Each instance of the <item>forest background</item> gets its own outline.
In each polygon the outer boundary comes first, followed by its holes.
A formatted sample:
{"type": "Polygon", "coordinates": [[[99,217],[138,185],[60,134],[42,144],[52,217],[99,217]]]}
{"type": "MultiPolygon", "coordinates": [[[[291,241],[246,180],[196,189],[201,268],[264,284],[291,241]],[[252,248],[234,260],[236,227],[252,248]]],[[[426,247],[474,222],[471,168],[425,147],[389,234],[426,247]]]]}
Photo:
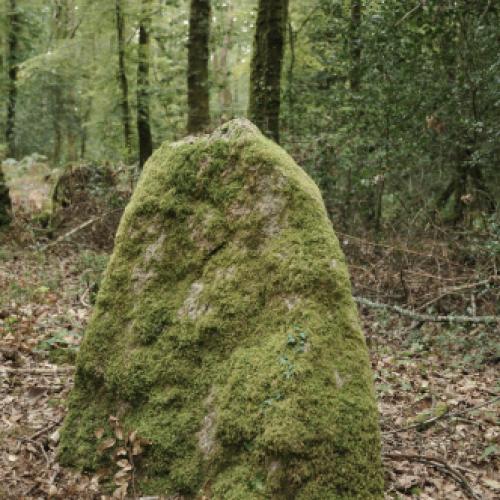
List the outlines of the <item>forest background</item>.
{"type": "MultiPolygon", "coordinates": [[[[496,232],[495,213],[500,192],[498,6],[489,1],[382,1],[356,2],[330,0],[306,1],[291,1],[285,36],[286,48],[281,87],[281,144],[318,181],[332,217],[344,228],[364,226],[377,230],[390,227],[395,231],[429,229],[435,223],[459,224],[496,232]]],[[[19,159],[34,153],[46,156],[53,168],[73,161],[133,163],[138,160],[138,130],[135,125],[141,91],[150,102],[149,122],[154,146],[185,135],[188,106],[186,82],[189,18],[189,2],[170,1],[100,2],[85,0],[30,1],[10,0],[3,2],[0,71],[0,95],[7,104],[13,68],[16,72],[15,127],[9,123],[9,107],[4,105],[0,119],[0,136],[6,138],[2,155],[19,159]],[[146,29],[148,78],[141,80],[141,34],[146,29]],[[9,52],[14,27],[15,45],[9,52]]],[[[209,47],[209,84],[211,127],[235,116],[247,115],[250,66],[256,18],[256,1],[212,1],[209,47]]]]}

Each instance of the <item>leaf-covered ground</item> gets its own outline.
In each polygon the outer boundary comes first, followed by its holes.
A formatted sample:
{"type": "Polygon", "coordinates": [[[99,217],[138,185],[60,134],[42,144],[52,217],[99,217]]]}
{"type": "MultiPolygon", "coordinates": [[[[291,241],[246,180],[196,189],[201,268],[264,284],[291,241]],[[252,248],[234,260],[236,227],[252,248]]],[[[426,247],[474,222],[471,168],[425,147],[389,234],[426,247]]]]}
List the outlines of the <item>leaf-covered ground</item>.
{"type": "MultiPolygon", "coordinates": [[[[499,464],[499,438],[498,325],[452,325],[444,323],[421,323],[385,310],[373,310],[362,307],[360,311],[371,353],[380,407],[386,469],[387,498],[455,499],[466,498],[494,499],[500,497],[499,464]]],[[[45,250],[31,248],[37,237],[21,223],[0,244],[0,423],[0,498],[100,498],[104,493],[102,484],[117,471],[106,471],[107,477],[82,475],[62,468],[57,463],[56,450],[60,425],[65,414],[66,399],[73,382],[73,364],[107,256],[92,250],[62,243],[45,250]]],[[[341,240],[350,264],[355,294],[387,303],[402,303],[405,307],[432,313],[478,315],[497,314],[499,283],[488,264],[469,266],[455,260],[447,244],[416,251],[399,242],[376,244],[341,234],[341,240]]],[[[133,491],[133,484],[129,484],[129,496],[133,491]]]]}

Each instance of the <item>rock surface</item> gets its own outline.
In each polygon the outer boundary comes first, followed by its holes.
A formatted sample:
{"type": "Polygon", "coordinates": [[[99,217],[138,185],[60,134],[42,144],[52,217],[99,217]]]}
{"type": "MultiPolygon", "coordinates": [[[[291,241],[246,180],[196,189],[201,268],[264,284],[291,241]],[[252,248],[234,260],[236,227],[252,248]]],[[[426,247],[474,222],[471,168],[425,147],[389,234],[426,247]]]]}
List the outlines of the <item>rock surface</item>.
{"type": "Polygon", "coordinates": [[[249,121],[236,120],[224,125],[212,134],[163,145],[148,162],[118,229],[116,243],[78,359],[76,381],[60,442],[61,463],[94,470],[116,462],[116,447],[109,446],[117,418],[125,430],[150,443],[133,463],[137,491],[147,494],[227,500],[276,499],[383,499],[378,420],[367,351],[351,295],[346,265],[316,185],[281,148],[263,137],[249,121]]]}

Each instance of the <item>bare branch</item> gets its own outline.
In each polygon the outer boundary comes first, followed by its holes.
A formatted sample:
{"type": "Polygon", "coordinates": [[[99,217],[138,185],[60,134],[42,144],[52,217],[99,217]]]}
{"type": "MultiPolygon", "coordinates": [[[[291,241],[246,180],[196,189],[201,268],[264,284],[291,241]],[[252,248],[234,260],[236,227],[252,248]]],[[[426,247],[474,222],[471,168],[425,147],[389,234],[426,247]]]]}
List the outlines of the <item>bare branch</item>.
{"type": "Polygon", "coordinates": [[[495,324],[500,322],[500,318],[496,316],[474,316],[452,315],[434,315],[418,313],[417,312],[405,309],[399,306],[386,304],[375,302],[363,297],[354,297],[354,299],[357,303],[373,309],[379,309],[392,311],[420,322],[434,322],[457,323],[488,324],[495,324]]]}

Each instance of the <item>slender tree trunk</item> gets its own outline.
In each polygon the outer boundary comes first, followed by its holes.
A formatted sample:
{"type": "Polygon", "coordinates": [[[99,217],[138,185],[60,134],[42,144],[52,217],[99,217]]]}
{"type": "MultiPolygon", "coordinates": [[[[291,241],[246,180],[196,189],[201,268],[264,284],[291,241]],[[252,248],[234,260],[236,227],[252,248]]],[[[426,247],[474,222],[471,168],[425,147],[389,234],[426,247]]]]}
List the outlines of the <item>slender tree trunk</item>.
{"type": "Polygon", "coordinates": [[[52,155],[52,160],[54,164],[59,164],[61,159],[62,148],[63,142],[63,136],[61,124],[62,120],[63,108],[62,98],[61,94],[62,90],[60,86],[58,85],[53,88],[54,99],[54,103],[53,108],[51,111],[53,120],[54,138],[53,148],[52,155]]]}
{"type": "Polygon", "coordinates": [[[281,73],[283,60],[288,11],[288,0],[259,0],[256,31],[255,35],[250,80],[249,117],[265,134],[279,142],[279,122],[281,98],[281,73]]]}
{"type": "Polygon", "coordinates": [[[89,97],[86,103],[83,103],[86,107],[83,117],[83,122],[80,131],[80,158],[82,161],[85,157],[88,137],[88,127],[87,123],[90,117],[92,108],[92,97],[89,97]]]}
{"type": "MultiPolygon", "coordinates": [[[[65,86],[60,74],[56,73],[53,75],[54,81],[51,86],[53,95],[53,104],[51,108],[54,135],[53,140],[52,160],[55,165],[60,164],[63,150],[63,131],[68,128],[66,123],[64,123],[65,99],[65,86]]],[[[54,2],[54,12],[52,33],[56,48],[65,38],[67,34],[68,21],[67,2],[58,0],[54,2]]]]}
{"type": "Polygon", "coordinates": [[[191,0],[190,9],[189,42],[188,40],[188,69],[187,74],[188,96],[188,118],[187,129],[188,133],[198,133],[207,129],[210,123],[209,92],[208,70],[209,56],[210,21],[211,11],[210,0],[191,0]]]}
{"type": "Polygon", "coordinates": [[[9,224],[11,220],[11,202],[8,188],[6,184],[5,178],[0,163],[0,227],[4,226],[9,224]]]}
{"type": "Polygon", "coordinates": [[[138,62],[137,73],[137,127],[139,143],[139,168],[142,169],[144,164],[151,155],[153,150],[151,130],[150,125],[149,80],[150,52],[150,35],[151,23],[150,0],[142,0],[142,13],[139,28],[138,62]]]}
{"type": "Polygon", "coordinates": [[[212,64],[214,81],[217,87],[217,94],[220,113],[222,119],[227,119],[227,117],[232,115],[233,98],[231,89],[230,74],[228,66],[228,57],[232,43],[232,37],[234,21],[233,3],[228,2],[227,11],[222,11],[220,22],[222,29],[224,33],[221,47],[216,51],[214,51],[212,64]]]}
{"type": "MultiPolygon", "coordinates": [[[[73,162],[78,159],[77,146],[79,116],[75,111],[78,106],[78,101],[74,87],[63,72],[56,72],[53,77],[56,82],[52,85],[55,103],[52,109],[54,128],[54,138],[53,159],[55,163],[59,163],[63,160],[73,162]]],[[[74,17],[74,0],[53,0],[54,12],[54,23],[52,33],[56,46],[56,50],[75,36],[77,28],[74,17]]]]}
{"type": "Polygon", "coordinates": [[[126,73],[125,58],[124,20],[122,5],[122,0],[115,0],[116,27],[118,50],[118,77],[121,93],[120,104],[122,115],[122,120],[124,139],[124,143],[127,157],[127,161],[129,161],[131,157],[132,148],[130,120],[129,97],[128,82],[126,73]]]}
{"type": "Polygon", "coordinates": [[[231,42],[230,32],[232,23],[230,21],[230,26],[227,33],[224,35],[223,44],[218,55],[217,67],[214,63],[214,69],[217,68],[216,70],[218,74],[218,103],[223,116],[229,113],[230,115],[233,101],[229,78],[228,61],[228,55],[231,42]]]}
{"type": "MultiPolygon", "coordinates": [[[[359,107],[359,101],[355,100],[359,94],[361,86],[361,55],[362,49],[361,38],[362,0],[351,0],[350,32],[349,35],[350,61],[349,80],[351,95],[351,99],[356,110],[353,122],[355,124],[359,122],[363,112],[359,107]]],[[[351,214],[353,175],[353,167],[351,164],[346,173],[346,182],[345,197],[342,209],[344,229],[347,231],[350,228],[351,214]]],[[[378,214],[375,220],[379,220],[378,214]]]]}
{"type": "Polygon", "coordinates": [[[286,126],[290,134],[293,134],[295,130],[295,121],[294,110],[295,100],[294,77],[294,73],[296,58],[296,53],[295,48],[297,36],[290,21],[288,24],[289,47],[290,53],[289,60],[289,64],[286,75],[286,90],[287,114],[288,118],[286,126]]]}
{"type": "Polygon", "coordinates": [[[20,20],[17,8],[16,0],[10,0],[8,6],[9,10],[8,15],[8,35],[7,39],[8,53],[7,59],[8,85],[6,129],[7,156],[14,158],[16,154],[15,119],[16,115],[17,87],[18,59],[18,47],[20,20]]]}
{"type": "Polygon", "coordinates": [[[350,38],[349,42],[350,42],[351,65],[349,78],[350,84],[350,88],[353,93],[359,92],[360,88],[361,72],[361,53],[362,49],[360,28],[361,24],[362,8],[362,0],[351,0],[350,38]]]}

